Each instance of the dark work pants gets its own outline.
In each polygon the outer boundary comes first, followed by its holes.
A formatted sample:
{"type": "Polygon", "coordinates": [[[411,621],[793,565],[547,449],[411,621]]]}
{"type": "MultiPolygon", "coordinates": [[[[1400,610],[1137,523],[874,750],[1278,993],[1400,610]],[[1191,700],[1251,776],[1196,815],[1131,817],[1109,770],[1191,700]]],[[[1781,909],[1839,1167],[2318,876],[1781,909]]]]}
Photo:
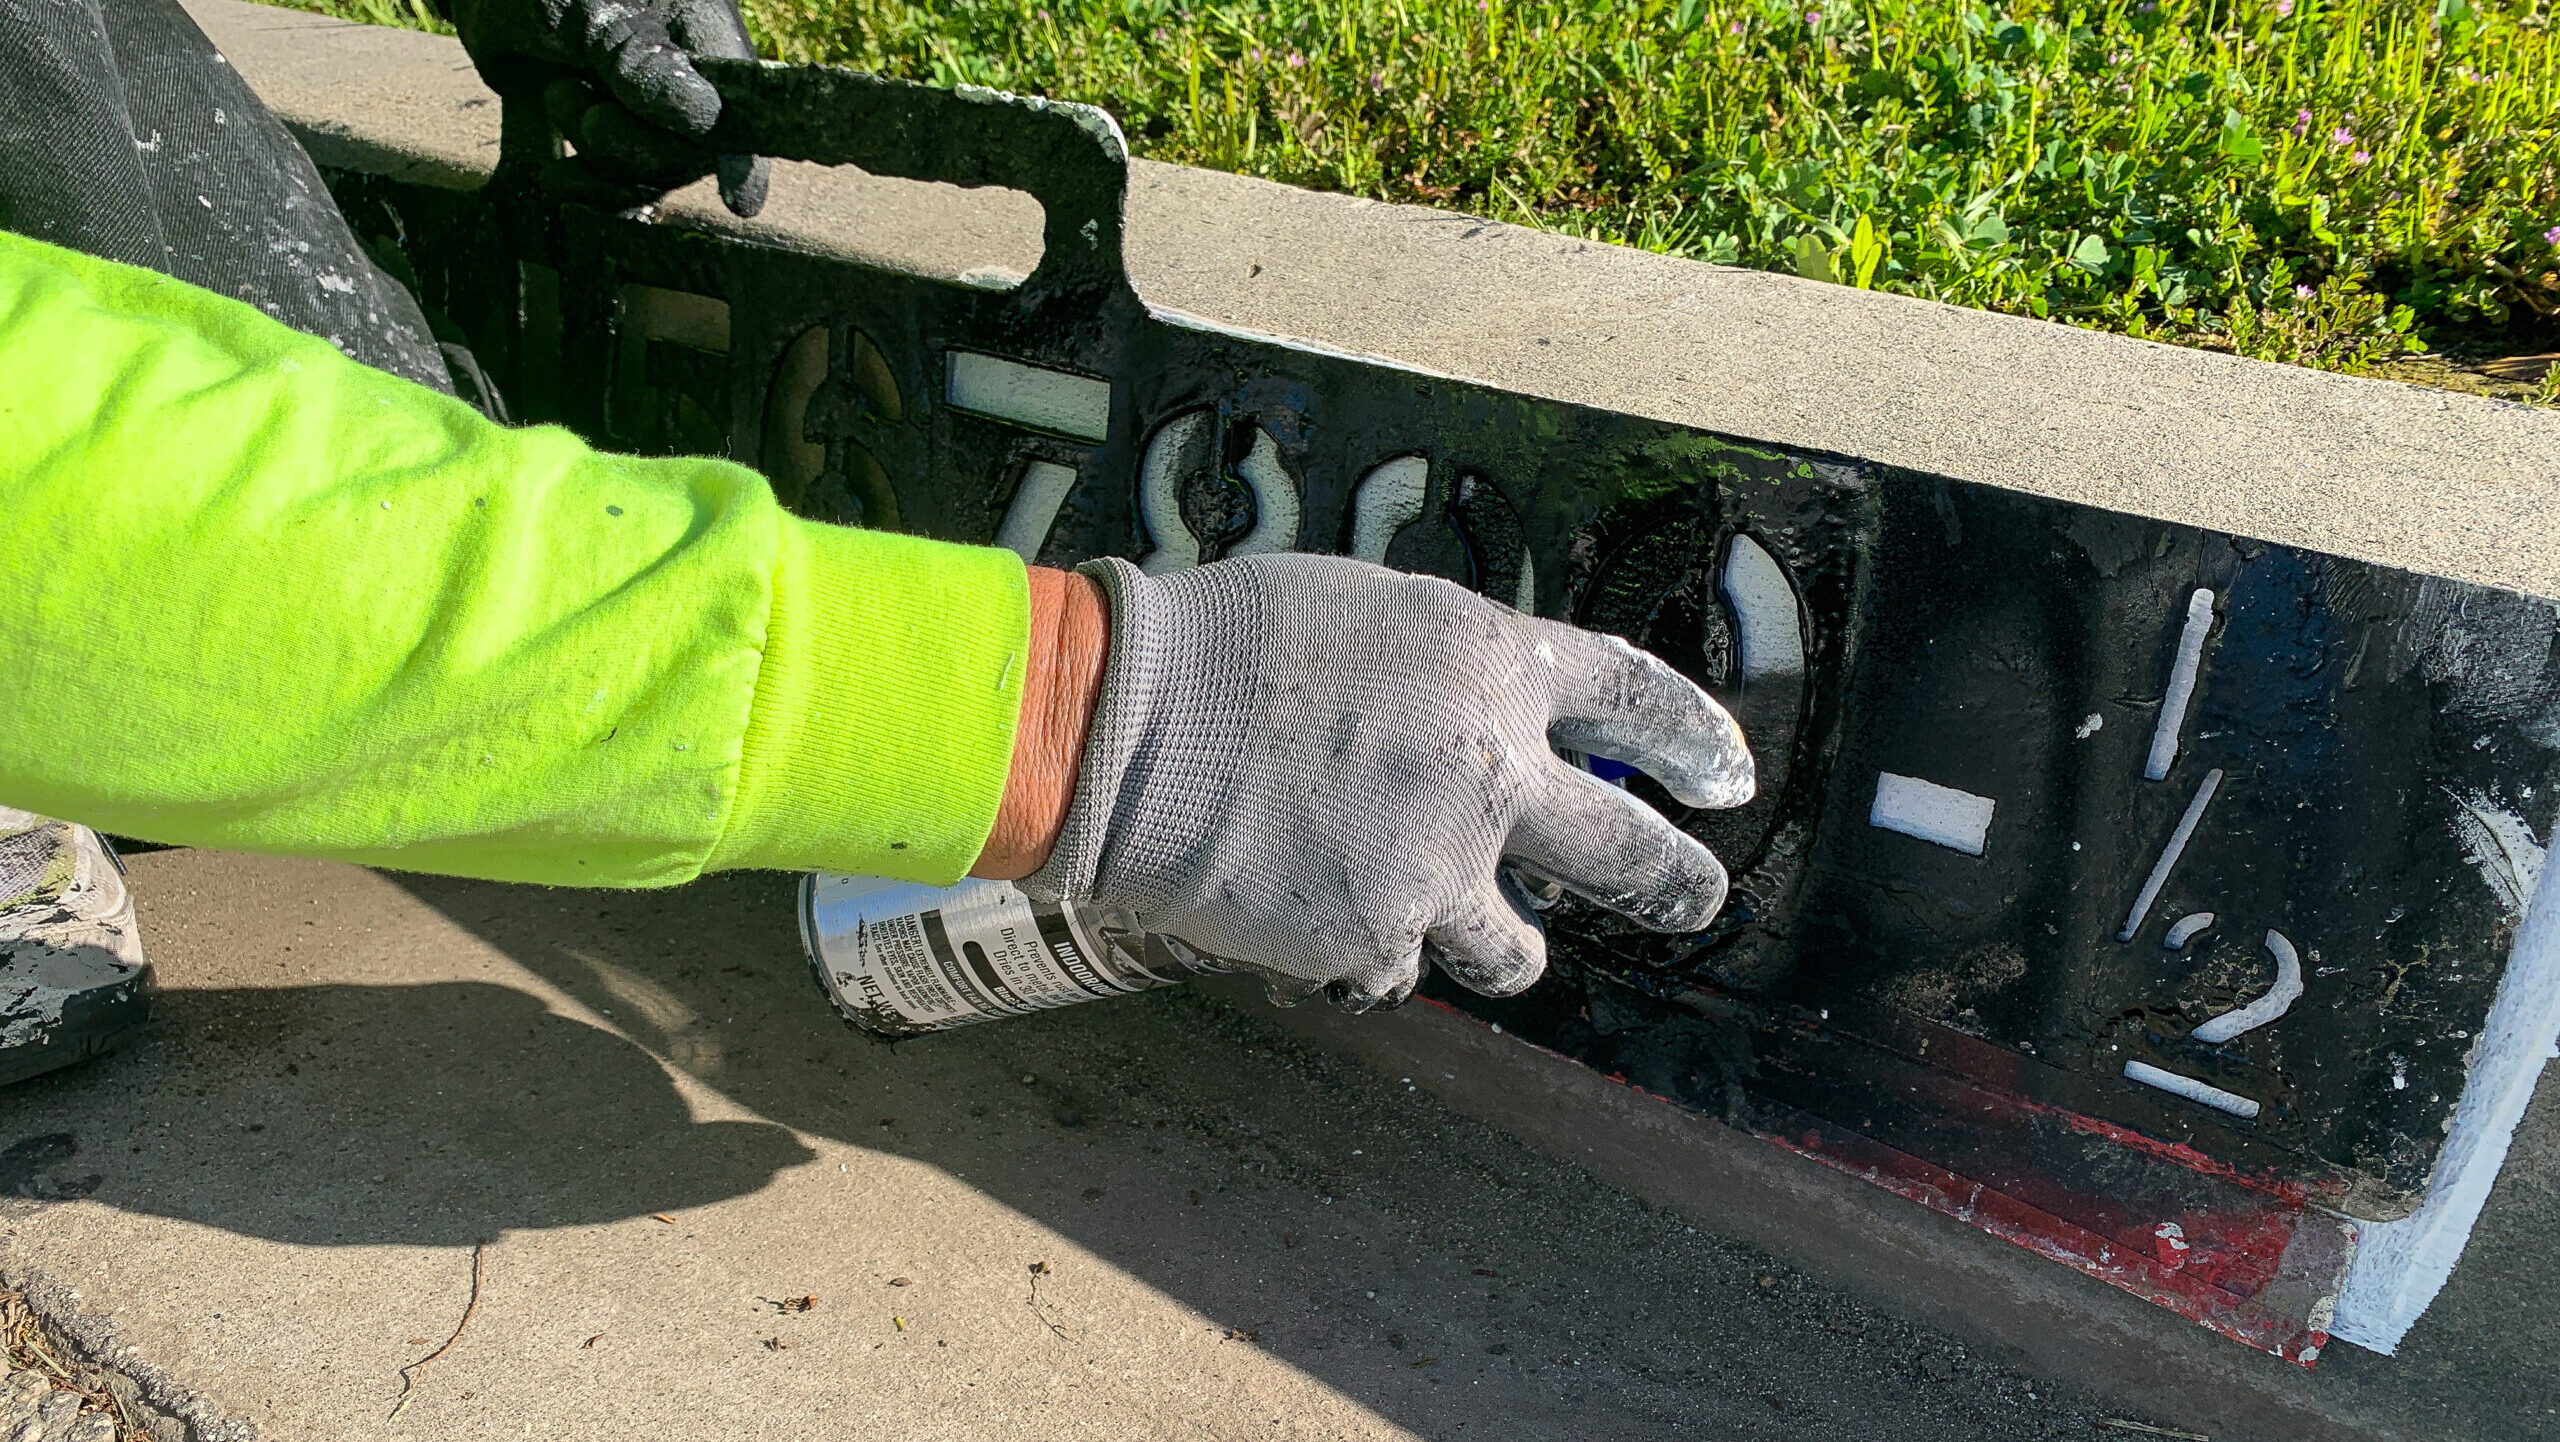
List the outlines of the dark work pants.
{"type": "Polygon", "coordinates": [[[416,301],[368,258],[298,143],[261,103],[175,0],[0,0],[0,229],[157,271],[240,300],[377,368],[451,392],[446,362],[416,301]]]}

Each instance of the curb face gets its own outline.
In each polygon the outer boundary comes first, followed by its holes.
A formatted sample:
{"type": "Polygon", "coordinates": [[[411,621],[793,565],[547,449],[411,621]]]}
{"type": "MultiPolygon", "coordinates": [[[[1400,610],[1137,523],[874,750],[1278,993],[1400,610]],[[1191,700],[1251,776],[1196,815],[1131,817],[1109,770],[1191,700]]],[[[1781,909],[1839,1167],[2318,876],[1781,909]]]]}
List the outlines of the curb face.
{"type": "MultiPolygon", "coordinates": [[[[1628,777],[1726,859],[1737,901],[1704,938],[1641,937],[1571,903],[1550,915],[1555,975],[1521,999],[1440,998],[1512,1033],[1894,1189],[2287,1357],[2316,1359],[2352,1249],[2352,1224],[2405,1217],[2426,1198],[2550,830],[2559,731],[2554,608],[2487,580],[2527,579],[2551,508],[2510,484],[2560,449],[2560,429],[2465,402],[2436,421],[2448,438],[2496,432],[2502,479],[2389,502],[2449,522],[2380,536],[2361,489],[2314,504],[2308,479],[2378,453],[2370,426],[2341,420],[2328,445],[2284,450],[2303,422],[2195,457],[2207,477],[2256,458],[2275,477],[2180,492],[2109,485],[2202,421],[2174,417],[2112,454],[2105,429],[2046,428],[2058,481],[2018,487],[2014,446],[1898,442],[1819,419],[1726,433],[1615,410],[1256,333],[1149,305],[1110,246],[1089,173],[1018,172],[1046,209],[1046,250],[1018,270],[952,281],[731,233],[545,209],[507,175],[476,193],[340,167],[330,177],[350,215],[393,216],[422,298],[460,325],[520,412],[638,452],[726,452],[761,468],[804,515],[1015,547],[1047,564],[1117,553],[1164,567],[1268,547],[1361,552],[1652,647],[1727,702],[1752,734],[1764,794],[1739,812],[1690,814],[1628,777]],[[2297,947],[2303,997],[2247,1033],[2206,1043],[2196,1028],[2258,1002],[2277,979],[2262,932],[2297,947]],[[2514,528],[2504,547],[2464,550],[2480,525],[2514,528]]],[[[758,70],[772,127],[741,110],[739,146],[841,160],[860,137],[782,118],[843,84],[758,70]]],[[[2191,393],[2240,363],[2103,341],[2106,357],[2156,359],[2160,394],[2191,393]]],[[[918,179],[981,183],[948,151],[923,144],[873,161],[918,179]]],[[[1440,330],[1466,293],[1445,290],[1390,353],[1450,358],[1440,330]]],[[[2336,378],[2256,378],[2253,384],[2345,403],[2336,378]]],[[[2426,401],[2351,389],[2377,417],[2434,414],[2426,401]]],[[[1801,293],[1757,290],[1774,316],[1804,319],[1801,293]]],[[[1915,331],[1956,322],[1891,301],[1915,331]]]]}

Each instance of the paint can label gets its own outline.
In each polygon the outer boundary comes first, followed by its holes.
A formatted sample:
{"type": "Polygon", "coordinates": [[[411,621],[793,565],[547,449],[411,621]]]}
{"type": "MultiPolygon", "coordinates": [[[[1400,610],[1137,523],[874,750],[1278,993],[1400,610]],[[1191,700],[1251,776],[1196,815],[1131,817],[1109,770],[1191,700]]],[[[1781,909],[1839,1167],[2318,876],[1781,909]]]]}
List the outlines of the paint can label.
{"type": "Polygon", "coordinates": [[[908,1036],[1154,989],[1221,967],[1178,941],[1141,932],[1125,917],[1080,903],[1062,907],[1034,901],[1010,882],[970,879],[949,888],[832,873],[815,873],[803,879],[800,914],[804,943],[820,986],[838,1012],[854,1024],[884,1037],[908,1036]]]}

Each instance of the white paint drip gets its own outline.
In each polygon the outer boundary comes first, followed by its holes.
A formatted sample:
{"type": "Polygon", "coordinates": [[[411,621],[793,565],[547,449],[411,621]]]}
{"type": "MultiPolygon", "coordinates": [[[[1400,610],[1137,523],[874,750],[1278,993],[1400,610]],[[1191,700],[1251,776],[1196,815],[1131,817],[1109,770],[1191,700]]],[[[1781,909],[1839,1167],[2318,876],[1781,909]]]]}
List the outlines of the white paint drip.
{"type": "Polygon", "coordinates": [[[1078,478],[1075,468],[1049,461],[1032,461],[1027,465],[995,540],[996,545],[1015,551],[1028,563],[1035,563],[1062,506],[1078,478]]]}
{"type": "Polygon", "coordinates": [[[2277,979],[2269,991],[2251,1003],[2209,1019],[2191,1032],[2192,1039],[2214,1046],[2280,1018],[2303,993],[2304,985],[2299,956],[2293,944],[2279,932],[2269,929],[2263,942],[2277,963],[2277,979]]]}
{"type": "Polygon", "coordinates": [[[2260,1102],[2198,1080],[2137,1060],[2127,1060],[2122,1073],[2128,1079],[2160,1089],[2247,1120],[2254,1120],[2260,1112],[2260,1102]]]}
{"type": "Polygon", "coordinates": [[[1428,460],[1420,456],[1401,456],[1383,462],[1371,470],[1356,489],[1353,507],[1353,525],[1348,554],[1355,558],[1381,564],[1396,533],[1421,515],[1427,498],[1428,460]]]}
{"type": "Polygon", "coordinates": [[[1085,441],[1100,442],[1108,434],[1111,386],[1108,380],[1028,364],[995,356],[953,349],[946,356],[946,398],[954,408],[1085,441]]]}
{"type": "Polygon", "coordinates": [[[2391,1222],[2360,1222],[2356,1254],[2343,1284],[2331,1326],[2332,1334],[2388,1356],[2432,1302],[2460,1258],[2548,1058],[2560,1053],[2560,885],[2538,854],[2530,899],[2495,998],[2467,1063],[2465,1085],[2433,1169],[2426,1198],[2413,1214],[2391,1222]]]}
{"type": "Polygon", "coordinates": [[[1536,610],[1536,580],[1533,556],[1524,550],[1520,560],[1521,570],[1513,602],[1513,608],[1523,614],[1534,614],[1536,610]]]}
{"type": "Polygon", "coordinates": [[[1160,575],[1199,564],[1198,542],[1180,515],[1179,492],[1183,462],[1204,438],[1203,432],[1214,423],[1212,412],[1197,410],[1174,418],[1158,428],[1142,462],[1139,482],[1141,516],[1154,547],[1138,563],[1143,574],[1160,575]]]}
{"type": "Polygon", "coordinates": [[[1720,587],[1736,618],[1741,672],[1745,681],[1802,674],[1805,668],[1804,642],[1798,600],[1784,568],[1759,544],[1748,536],[1736,536],[1730,545],[1720,587]]]}
{"type": "Polygon", "coordinates": [[[2103,729],[2104,719],[2100,713],[2092,712],[2085,717],[2074,730],[2075,739],[2085,740],[2103,729]]]}
{"type": "Polygon", "coordinates": [[[1280,463],[1277,441],[1267,432],[1258,428],[1251,448],[1236,473],[1253,490],[1257,519],[1253,530],[1227,550],[1226,555],[1239,556],[1290,551],[1297,548],[1301,506],[1296,486],[1280,463]]]}
{"type": "Polygon", "coordinates": [[[2218,768],[2208,771],[2145,882],[2117,939],[2128,943],[2138,930],[2192,836],[2224,773],[2218,768]]]}
{"type": "Polygon", "coordinates": [[[2446,793],[2454,802],[2453,832],[2466,857],[2490,887],[2510,922],[2520,920],[2539,880],[2545,853],[2528,824],[2520,817],[2496,805],[2480,790],[2463,796],[2447,788],[2446,793]]]}
{"type": "Polygon", "coordinates": [[[1880,771],[1869,824],[1975,856],[1983,855],[1996,801],[1921,779],[1880,771]]]}
{"type": "Polygon", "coordinates": [[[2214,591],[2200,588],[2191,593],[2185,623],[2145,767],[2144,778],[2155,781],[2165,779],[2176,756],[2185,715],[2191,701],[2202,652],[2213,621],[2214,591]]]}
{"type": "Polygon", "coordinates": [[[2164,937],[2164,946],[2171,951],[2182,951],[2187,943],[2196,935],[2215,924],[2216,916],[2211,912],[2196,912],[2181,918],[2171,925],[2164,937]]]}

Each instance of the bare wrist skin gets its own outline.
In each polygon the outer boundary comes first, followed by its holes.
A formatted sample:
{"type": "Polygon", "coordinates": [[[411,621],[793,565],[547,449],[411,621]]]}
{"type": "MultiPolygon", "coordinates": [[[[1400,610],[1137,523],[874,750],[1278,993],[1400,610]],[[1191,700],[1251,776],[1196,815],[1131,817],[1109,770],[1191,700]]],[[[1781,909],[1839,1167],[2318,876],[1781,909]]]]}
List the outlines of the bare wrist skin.
{"type": "Polygon", "coordinates": [[[1030,630],[1023,699],[1010,771],[993,830],[970,874],[982,878],[1017,879],[1038,870],[1049,858],[1075,792],[1079,765],[1101,682],[1109,638],[1108,605],[1097,582],[1071,572],[1033,566],[1027,572],[1030,606],[1030,630]]]}

